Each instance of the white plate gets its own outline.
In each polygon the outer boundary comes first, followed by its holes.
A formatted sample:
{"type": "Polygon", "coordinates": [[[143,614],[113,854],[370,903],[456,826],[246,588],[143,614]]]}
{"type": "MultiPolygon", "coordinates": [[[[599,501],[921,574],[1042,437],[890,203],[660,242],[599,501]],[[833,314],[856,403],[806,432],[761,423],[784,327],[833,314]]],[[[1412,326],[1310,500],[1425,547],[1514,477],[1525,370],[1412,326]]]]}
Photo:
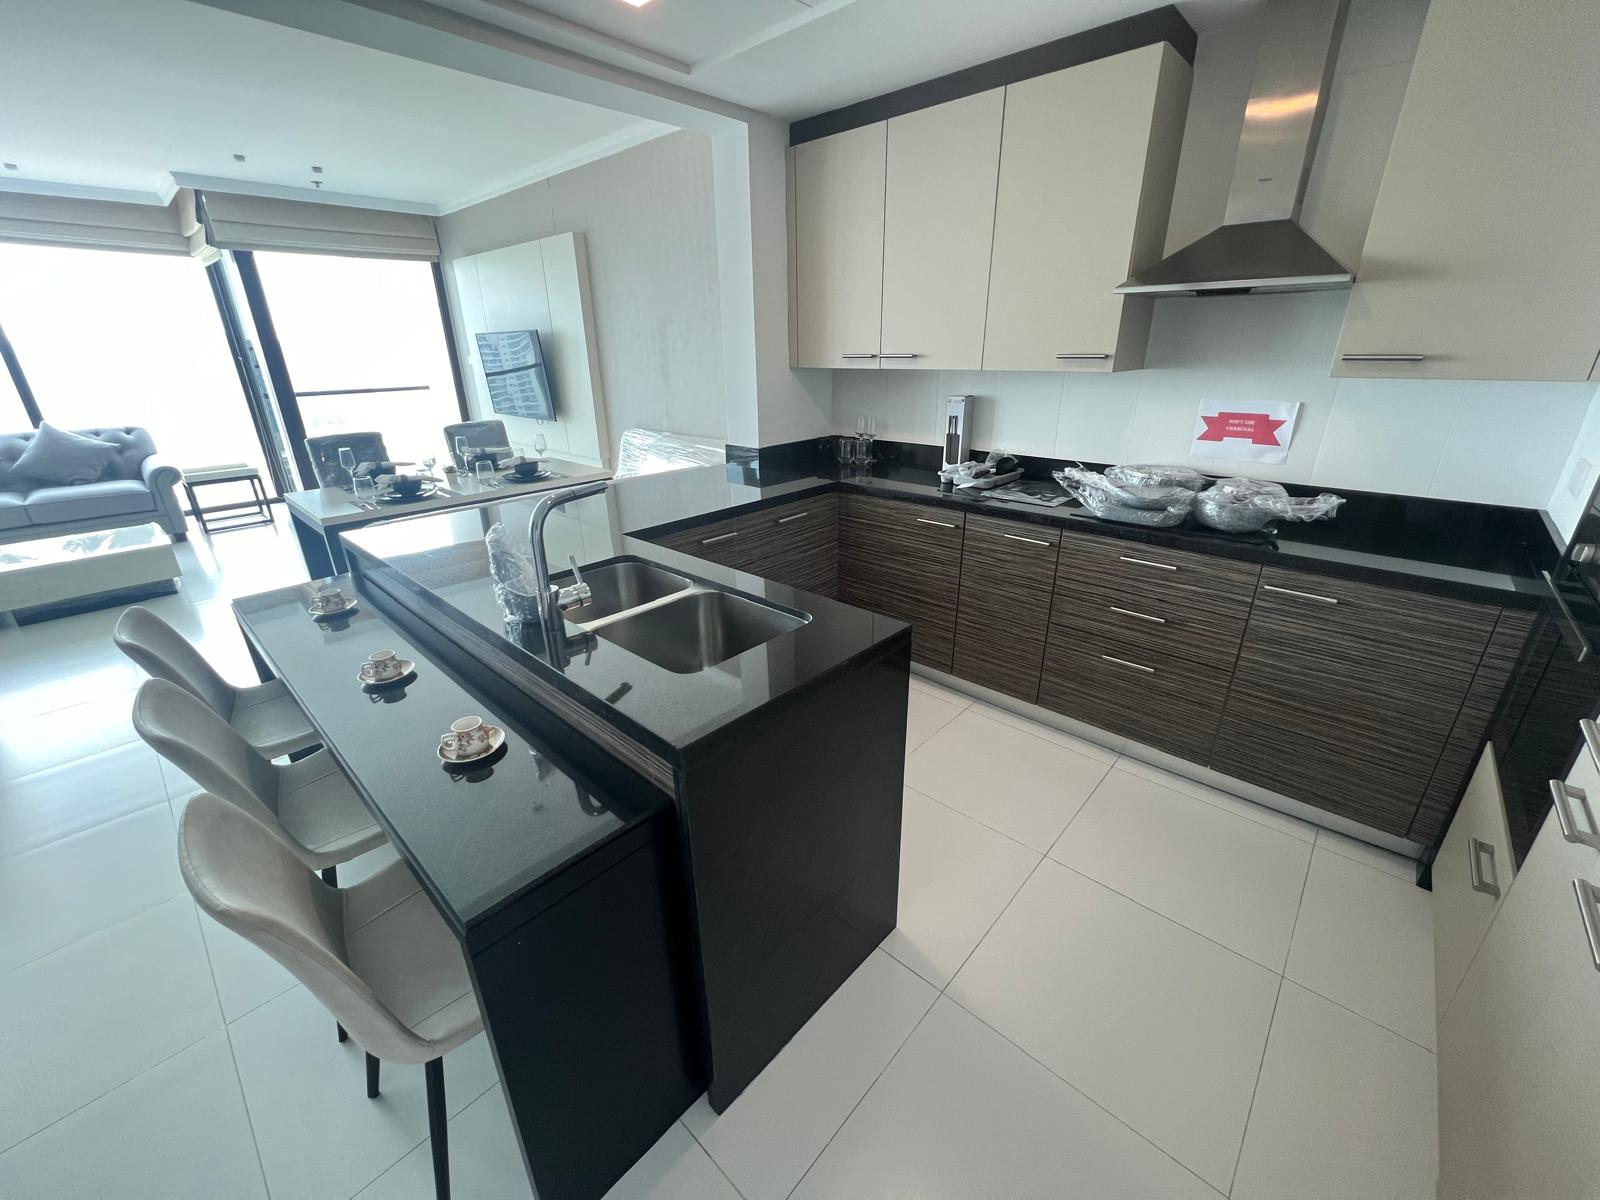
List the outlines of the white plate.
{"type": "Polygon", "coordinates": [[[459,757],[445,750],[442,744],[436,747],[437,754],[441,761],[447,765],[463,765],[479,761],[493,754],[504,744],[506,735],[503,729],[497,726],[485,724],[488,734],[488,744],[484,750],[471,756],[459,757]]]}
{"type": "Polygon", "coordinates": [[[366,665],[358,670],[358,679],[362,684],[372,686],[385,686],[400,682],[412,674],[416,668],[413,660],[396,659],[397,663],[401,668],[399,673],[386,679],[377,679],[370,674],[366,665]]]}
{"type": "Polygon", "coordinates": [[[345,605],[337,610],[319,611],[308,606],[307,611],[314,619],[325,619],[344,615],[356,609],[359,603],[355,600],[347,598],[345,605]]]}

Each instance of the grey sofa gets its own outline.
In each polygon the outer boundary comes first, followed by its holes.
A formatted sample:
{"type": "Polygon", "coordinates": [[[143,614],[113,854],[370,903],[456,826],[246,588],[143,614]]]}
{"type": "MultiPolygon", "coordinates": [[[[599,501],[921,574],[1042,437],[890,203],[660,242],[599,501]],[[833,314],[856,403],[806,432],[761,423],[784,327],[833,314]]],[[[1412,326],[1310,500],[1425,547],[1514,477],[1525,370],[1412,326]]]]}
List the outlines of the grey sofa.
{"type": "Polygon", "coordinates": [[[149,432],[139,427],[78,429],[72,432],[110,442],[119,450],[100,478],[92,483],[70,486],[49,486],[16,474],[12,468],[35,434],[31,431],[0,436],[0,545],[60,534],[91,531],[155,522],[178,541],[186,539],[186,521],[175,493],[182,472],[159,457],[149,432]]]}

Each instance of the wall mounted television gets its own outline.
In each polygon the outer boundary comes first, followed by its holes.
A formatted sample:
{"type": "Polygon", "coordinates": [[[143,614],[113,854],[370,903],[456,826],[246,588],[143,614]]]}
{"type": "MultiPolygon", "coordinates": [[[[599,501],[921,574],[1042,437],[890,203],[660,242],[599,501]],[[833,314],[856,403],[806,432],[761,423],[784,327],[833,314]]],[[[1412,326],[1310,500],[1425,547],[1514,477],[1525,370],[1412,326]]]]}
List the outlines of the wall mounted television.
{"type": "Polygon", "coordinates": [[[476,333],[475,338],[492,408],[498,414],[541,420],[555,420],[555,401],[538,330],[476,333]]]}

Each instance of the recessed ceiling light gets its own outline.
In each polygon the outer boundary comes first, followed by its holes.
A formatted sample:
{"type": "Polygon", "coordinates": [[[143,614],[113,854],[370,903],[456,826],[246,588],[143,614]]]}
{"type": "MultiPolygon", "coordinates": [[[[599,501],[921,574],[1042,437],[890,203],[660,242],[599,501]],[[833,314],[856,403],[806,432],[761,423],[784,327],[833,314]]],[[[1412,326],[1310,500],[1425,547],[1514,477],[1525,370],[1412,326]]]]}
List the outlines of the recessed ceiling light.
{"type": "Polygon", "coordinates": [[[636,8],[641,8],[652,1],[650,0],[623,0],[624,3],[636,8]]]}
{"type": "Polygon", "coordinates": [[[312,165],[310,168],[313,173],[319,175],[323,173],[323,167],[319,165],[312,165]]]}
{"type": "Polygon", "coordinates": [[[2,164],[5,170],[11,171],[15,171],[19,169],[18,164],[9,161],[2,164]]]}
{"type": "Polygon", "coordinates": [[[242,163],[246,161],[246,156],[245,154],[235,152],[231,156],[235,162],[242,163]]]}

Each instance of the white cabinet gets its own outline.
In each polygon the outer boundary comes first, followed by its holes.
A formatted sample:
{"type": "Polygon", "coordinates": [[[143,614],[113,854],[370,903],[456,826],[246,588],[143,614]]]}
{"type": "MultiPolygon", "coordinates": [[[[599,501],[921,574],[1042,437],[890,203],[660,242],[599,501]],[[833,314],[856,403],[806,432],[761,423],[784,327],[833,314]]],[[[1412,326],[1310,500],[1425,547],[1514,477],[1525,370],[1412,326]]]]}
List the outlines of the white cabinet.
{"type": "Polygon", "coordinates": [[[1431,0],[1333,365],[1334,375],[1462,379],[1587,380],[1600,352],[1600,6],[1595,0],[1540,0],[1536,3],[1492,3],[1487,0],[1431,0]]]}
{"type": "MultiPolygon", "coordinates": [[[[1600,851],[1564,840],[1555,812],[1550,813],[1438,1027],[1440,1200],[1575,1200],[1600,1195],[1600,1139],[1595,1114],[1600,1111],[1600,977],[1573,881],[1600,882],[1600,851]]],[[[1600,804],[1600,770],[1589,753],[1583,753],[1567,781],[1600,804]]],[[[1590,820],[1579,803],[1573,818],[1580,828],[1590,820]]]]}
{"type": "Polygon", "coordinates": [[[1437,1015],[1442,1018],[1508,891],[1514,872],[1512,849],[1493,746],[1486,746],[1432,866],[1432,901],[1437,1015]]]}
{"type": "Polygon", "coordinates": [[[1159,260],[1162,254],[1189,90],[1190,67],[1169,45],[1163,42],[1013,84],[1006,91],[983,361],[984,370],[1110,370],[1142,367],[1153,302],[1150,297],[1120,296],[1112,290],[1133,271],[1159,260]]]}
{"type": "Polygon", "coordinates": [[[798,145],[794,152],[796,356],[797,366],[876,368],[882,314],[886,125],[880,122],[798,145]]]}
{"type": "Polygon", "coordinates": [[[883,244],[883,303],[880,363],[883,368],[978,369],[982,366],[985,315],[1005,89],[994,89],[893,118],[888,122],[883,244]]]}

